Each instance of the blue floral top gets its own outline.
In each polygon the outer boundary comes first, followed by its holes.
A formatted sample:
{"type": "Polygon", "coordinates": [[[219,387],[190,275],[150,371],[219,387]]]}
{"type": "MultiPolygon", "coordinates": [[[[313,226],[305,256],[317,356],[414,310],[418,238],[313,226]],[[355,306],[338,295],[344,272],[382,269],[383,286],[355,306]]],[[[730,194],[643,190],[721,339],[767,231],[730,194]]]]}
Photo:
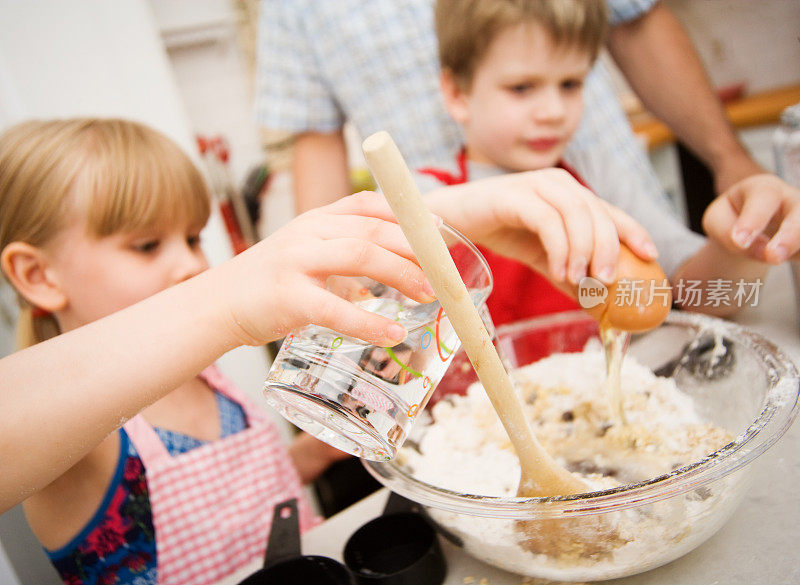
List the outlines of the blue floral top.
{"type": "MultiPolygon", "coordinates": [[[[46,552],[65,583],[69,585],[157,585],[157,564],[156,543],[144,466],[134,446],[124,429],[120,429],[120,455],[115,473],[104,498],[94,516],[78,535],[62,548],[46,552]]],[[[223,437],[231,435],[248,427],[242,407],[224,395],[216,393],[223,437]]],[[[156,427],[156,432],[171,455],[183,453],[207,443],[198,439],[156,427]]]]}

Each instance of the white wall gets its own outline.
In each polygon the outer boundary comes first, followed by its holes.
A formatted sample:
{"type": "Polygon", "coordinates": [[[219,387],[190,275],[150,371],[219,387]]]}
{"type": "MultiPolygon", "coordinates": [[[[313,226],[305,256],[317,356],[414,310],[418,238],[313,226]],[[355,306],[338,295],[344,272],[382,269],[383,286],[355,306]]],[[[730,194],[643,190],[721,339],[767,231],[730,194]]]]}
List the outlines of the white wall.
{"type": "MultiPolygon", "coordinates": [[[[243,23],[241,19],[255,16],[240,9],[245,2],[234,3],[230,0],[150,0],[189,118],[197,132],[207,135],[224,135],[231,146],[231,171],[236,185],[242,185],[249,171],[265,160],[260,133],[254,121],[254,82],[252,66],[254,57],[241,35],[243,29],[255,35],[255,22],[243,23]]],[[[262,213],[258,228],[263,238],[294,217],[290,174],[278,172],[273,174],[269,197],[262,201],[262,213]]]]}
{"type": "Polygon", "coordinates": [[[55,1],[25,2],[2,0],[3,32],[0,42],[0,54],[5,84],[0,103],[7,112],[8,122],[32,116],[120,115],[144,121],[166,132],[188,150],[194,150],[187,117],[165,53],[162,47],[149,4],[141,0],[121,0],[109,3],[96,0],[68,3],[55,1]]]}
{"type": "Polygon", "coordinates": [[[195,132],[208,135],[221,134],[227,137],[232,146],[231,171],[237,183],[244,179],[249,169],[263,158],[256,126],[253,120],[253,80],[239,41],[237,16],[229,0],[149,0],[180,91],[186,111],[195,132]]]}

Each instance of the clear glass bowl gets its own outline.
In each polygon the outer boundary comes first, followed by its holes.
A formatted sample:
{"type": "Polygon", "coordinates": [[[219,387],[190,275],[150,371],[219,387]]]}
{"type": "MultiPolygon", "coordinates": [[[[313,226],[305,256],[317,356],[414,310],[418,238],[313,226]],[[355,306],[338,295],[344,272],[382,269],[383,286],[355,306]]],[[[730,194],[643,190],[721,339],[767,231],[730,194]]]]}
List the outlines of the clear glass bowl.
{"type": "MultiPolygon", "coordinates": [[[[600,580],[622,577],[652,569],[684,555],[713,535],[729,518],[746,493],[749,484],[751,463],[781,437],[798,414],[798,370],[783,352],[762,337],[736,324],[700,315],[673,311],[661,328],[632,337],[629,352],[640,363],[673,377],[681,390],[691,398],[697,411],[704,419],[729,431],[736,439],[698,461],[640,483],[567,497],[541,498],[498,497],[456,492],[420,481],[403,461],[403,450],[413,448],[413,441],[406,444],[393,462],[363,462],[371,474],[385,486],[423,505],[441,533],[478,559],[516,573],[555,580],[600,580]],[[539,528],[544,535],[561,535],[546,552],[531,552],[525,539],[539,528]]],[[[599,335],[595,321],[581,311],[548,316],[501,327],[497,331],[499,348],[511,367],[524,366],[552,353],[581,351],[588,340],[599,335]]],[[[431,400],[432,405],[450,392],[460,392],[476,378],[462,350],[431,400]]],[[[427,427],[422,419],[412,434],[412,440],[425,433],[427,427]]]]}

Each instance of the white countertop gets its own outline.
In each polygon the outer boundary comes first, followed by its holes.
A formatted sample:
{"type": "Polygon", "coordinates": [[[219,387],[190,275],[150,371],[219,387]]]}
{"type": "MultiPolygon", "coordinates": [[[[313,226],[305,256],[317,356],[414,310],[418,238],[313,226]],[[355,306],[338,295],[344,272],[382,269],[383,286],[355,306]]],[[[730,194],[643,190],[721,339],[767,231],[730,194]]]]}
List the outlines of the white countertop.
{"type": "MultiPolygon", "coordinates": [[[[603,582],[610,585],[800,585],[800,428],[800,423],[795,423],[781,440],[755,462],[755,479],[746,497],[732,517],[712,538],[690,553],[664,566],[635,576],[603,582]]],[[[780,267],[772,270],[760,294],[758,307],[746,307],[734,320],[758,332],[783,349],[795,363],[800,364],[800,320],[788,267],[780,267]]],[[[344,542],[358,527],[381,513],[388,492],[384,489],[355,504],[304,535],[302,539],[303,553],[328,556],[341,561],[344,542]]],[[[492,567],[467,555],[444,539],[440,540],[447,559],[448,571],[445,585],[519,585],[539,582],[492,567]]],[[[219,585],[234,585],[259,566],[244,568],[219,585]]]]}

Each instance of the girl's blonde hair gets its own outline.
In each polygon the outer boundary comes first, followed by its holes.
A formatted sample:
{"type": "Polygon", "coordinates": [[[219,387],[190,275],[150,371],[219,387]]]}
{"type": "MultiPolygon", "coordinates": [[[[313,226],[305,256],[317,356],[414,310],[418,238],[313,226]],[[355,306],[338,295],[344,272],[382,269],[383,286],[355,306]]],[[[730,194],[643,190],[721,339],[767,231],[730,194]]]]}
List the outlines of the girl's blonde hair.
{"type": "Polygon", "coordinates": [[[596,58],[604,40],[607,26],[606,0],[438,0],[435,9],[435,22],[441,68],[449,71],[462,89],[468,89],[471,85],[476,68],[496,36],[509,27],[524,24],[537,23],[548,31],[557,45],[575,46],[589,54],[592,60],[596,58]]]}
{"type": "MultiPolygon", "coordinates": [[[[171,140],[159,132],[140,123],[117,119],[87,119],[25,121],[12,127],[0,136],[0,251],[13,241],[21,241],[37,247],[44,245],[75,218],[85,218],[88,235],[99,238],[123,231],[133,231],[161,226],[182,217],[200,226],[205,225],[210,213],[209,191],[201,175],[187,155],[171,140]]],[[[17,346],[23,348],[57,335],[60,331],[53,315],[36,315],[37,310],[18,294],[21,309],[17,329],[17,346]]]]}

